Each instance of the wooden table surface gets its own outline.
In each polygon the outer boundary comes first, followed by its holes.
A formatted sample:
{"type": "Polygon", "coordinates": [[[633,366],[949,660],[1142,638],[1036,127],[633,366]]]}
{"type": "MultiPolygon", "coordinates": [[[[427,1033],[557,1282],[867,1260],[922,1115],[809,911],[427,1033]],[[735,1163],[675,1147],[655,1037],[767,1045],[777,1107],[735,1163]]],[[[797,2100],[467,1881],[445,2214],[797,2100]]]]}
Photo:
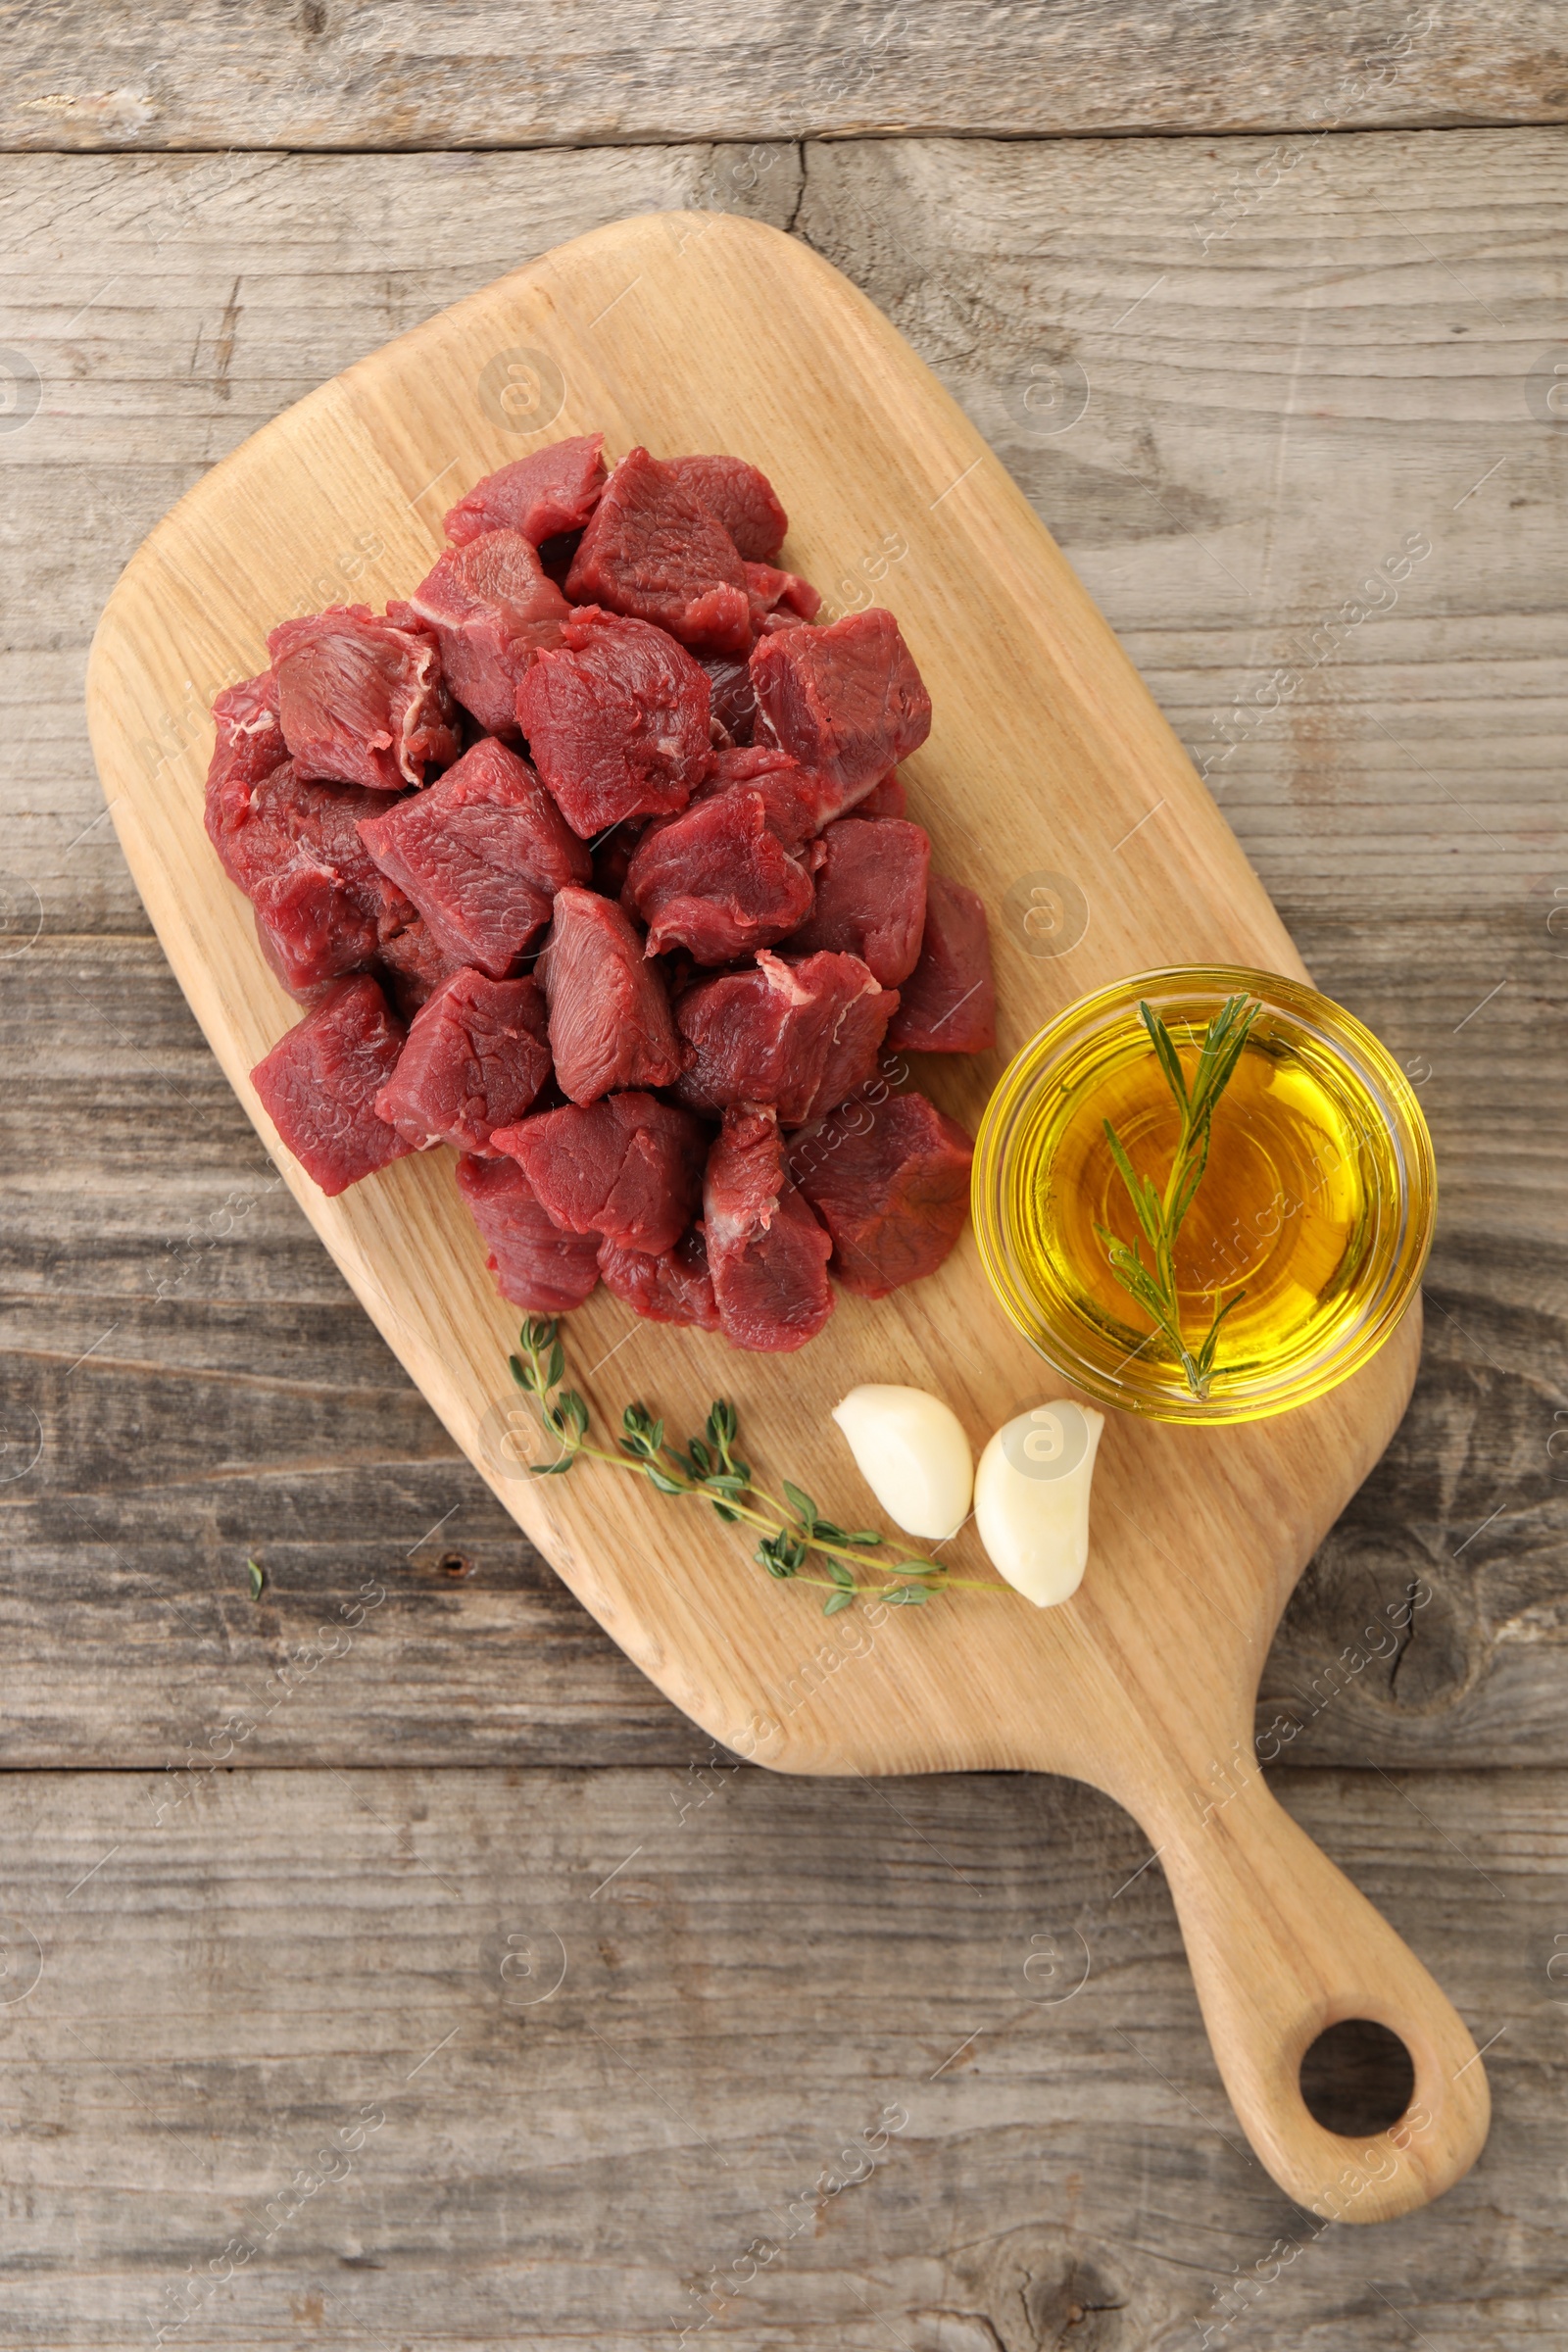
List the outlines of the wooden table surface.
{"type": "Polygon", "coordinates": [[[1568,515],[1568,22],[1562,9],[1105,4],[873,8],[537,5],[9,6],[0,108],[0,635],[4,1083],[0,1827],[0,2341],[8,2346],[730,2347],[1117,2352],[1233,2343],[1273,2352],[1503,2352],[1568,2340],[1561,2104],[1568,1976],[1568,1613],[1559,1567],[1568,1481],[1568,1235],[1563,1227],[1568,515]],[[629,212],[687,203],[750,212],[807,238],[883,306],[967,408],[1068,551],[1207,777],[1322,986],[1377,1028],[1419,1086],[1444,1187],[1420,1383],[1395,1446],[1302,1580],[1264,1675],[1257,1742],[1285,1800],[1429,1963],[1487,2050],[1496,2120],[1482,2165],[1437,2208],[1382,2230],[1321,2226],[1287,2203],[1245,2149],[1216,2081],[1158,1867],[1126,1816],[1075,1785],[1001,1777],[810,1784],[774,1779],[710,1747],[622,1659],[527,1549],[385,1351],[285,1195],[185,1010],[113,843],[81,720],[85,645],[117,569],[174,498],[268,416],[403,328],[557,241],[629,212]],[[1394,1655],[1375,1656],[1362,1628],[1412,1588],[1424,1596],[1394,1655]]]}

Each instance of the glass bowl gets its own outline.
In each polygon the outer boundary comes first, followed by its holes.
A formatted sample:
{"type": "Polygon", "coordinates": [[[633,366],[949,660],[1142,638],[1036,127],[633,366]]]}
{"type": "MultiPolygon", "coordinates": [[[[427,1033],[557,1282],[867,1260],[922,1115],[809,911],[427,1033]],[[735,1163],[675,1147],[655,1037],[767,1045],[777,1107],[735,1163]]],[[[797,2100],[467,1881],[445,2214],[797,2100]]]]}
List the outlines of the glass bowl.
{"type": "Polygon", "coordinates": [[[972,1211],[984,1266],[1004,1309],[1042,1355],[1076,1388],[1103,1404],[1165,1421],[1211,1423],[1265,1418],[1325,1393],[1360,1366],[1393,1332],[1418,1285],[1429,1250],[1436,1208],[1436,1174],[1429,1131],[1410,1085],[1380,1042],[1348,1011],[1299,982],[1244,967],[1199,966],[1138,974],[1078,1002],[1015,1055],[991,1098],[978,1136],[972,1174],[972,1211]],[[1197,1396],[1176,1348],[1111,1272],[1106,1235],[1153,1258],[1103,1128],[1108,1115],[1134,1170],[1164,1190],[1179,1135],[1179,1111],[1138,1008],[1146,1001],[1167,1023],[1189,1080],[1209,1021],[1227,998],[1244,992],[1262,1006],[1236,1069],[1212,1114],[1210,1155],[1178,1236],[1174,1261],[1184,1345],[1197,1355],[1216,1308],[1225,1306],[1205,1394],[1197,1396]]]}

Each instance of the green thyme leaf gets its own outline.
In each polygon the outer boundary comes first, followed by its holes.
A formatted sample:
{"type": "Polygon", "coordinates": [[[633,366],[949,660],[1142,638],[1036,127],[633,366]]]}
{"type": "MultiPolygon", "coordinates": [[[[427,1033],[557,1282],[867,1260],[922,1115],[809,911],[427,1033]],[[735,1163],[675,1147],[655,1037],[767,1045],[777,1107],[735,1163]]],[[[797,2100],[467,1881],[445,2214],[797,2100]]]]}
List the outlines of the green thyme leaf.
{"type": "Polygon", "coordinates": [[[260,1598],[266,1584],[266,1572],[258,1561],[252,1557],[247,1559],[247,1567],[249,1574],[250,1594],[253,1600],[260,1598]]]}
{"type": "Polygon", "coordinates": [[[808,1528],[814,1526],[819,1516],[817,1504],[801,1489],[787,1479],[781,1481],[783,1493],[797,1515],[808,1528]]]}
{"type": "Polygon", "coordinates": [[[855,1589],[841,1590],[833,1592],[824,1602],[822,1612],[824,1616],[830,1616],[854,1605],[857,1596],[855,1589]]]}

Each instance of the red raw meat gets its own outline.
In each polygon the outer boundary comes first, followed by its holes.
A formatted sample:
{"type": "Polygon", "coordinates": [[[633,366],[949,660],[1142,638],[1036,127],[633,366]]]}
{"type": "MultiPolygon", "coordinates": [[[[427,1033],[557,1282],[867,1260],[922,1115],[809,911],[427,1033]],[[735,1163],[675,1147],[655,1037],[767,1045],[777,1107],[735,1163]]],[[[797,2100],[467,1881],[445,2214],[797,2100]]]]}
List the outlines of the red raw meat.
{"type": "Polygon", "coordinates": [[[674,945],[684,946],[698,964],[722,964],[787,936],[812,908],[812,879],[806,865],[790,854],[770,827],[768,805],[762,793],[745,786],[735,786],[647,829],[631,860],[622,903],[650,926],[646,954],[654,956],[674,945]]]}
{"type": "Polygon", "coordinates": [[[765,564],[748,562],[744,566],[754,634],[760,636],[777,628],[797,626],[813,620],[822,603],[820,593],[801,576],[765,564]]]}
{"type": "Polygon", "coordinates": [[[599,1283],[597,1237],[565,1232],[544,1210],[522,1169],[511,1158],[465,1157],[458,1160],[457,1185],[489,1251],[488,1266],[504,1298],[531,1313],[564,1314],[582,1304],[599,1283]]]}
{"type": "Polygon", "coordinates": [[[491,1147],[518,1160],[547,1212],[564,1229],[603,1237],[631,1250],[655,1255],[673,1249],[698,1209],[709,1134],[691,1114],[645,1092],[629,1090],[586,1106],[569,1103],[493,1132],[491,1147]]]}
{"type": "Polygon", "coordinates": [[[794,760],[770,745],[715,752],[710,773],[694,794],[694,806],[722,796],[733,788],[746,787],[760,793],[767,807],[769,824],[784,846],[797,854],[818,829],[821,793],[819,780],[800,769],[794,760]]]}
{"type": "Polygon", "coordinates": [[[386,808],[385,796],[354,787],[305,782],[287,759],[242,794],[236,769],[208,808],[210,831],[228,877],[253,901],[265,954],[283,986],[297,997],[370,962],[382,940],[408,923],[416,911],[401,890],[373,864],[358,835],[358,819],[386,808]]]}
{"type": "Polygon", "coordinates": [[[280,1138],[322,1192],[330,1198],[410,1151],[410,1143],[375,1113],[374,1100],[391,1076],[404,1044],[404,1029],[389,1011],[377,981],[365,974],[338,982],[251,1072],[252,1082],[280,1138]]]}
{"type": "Polygon", "coordinates": [[[719,1326],[731,1345],[754,1351],[792,1351],[815,1337],[830,1316],[834,1303],[826,1269],[833,1243],[789,1178],[776,1115],[769,1109],[726,1112],[721,1134],[710,1152],[704,1187],[704,1223],[719,1326]]]}
{"type": "Polygon", "coordinates": [[[590,1104],[616,1088],[671,1085],[681,1066],[681,1056],[662,977],[645,956],[642,937],[620,907],[590,890],[572,887],[557,895],[553,928],[538,966],[549,1005],[549,1035],[558,1080],[573,1103],[590,1104]]]}
{"type": "Polygon", "coordinates": [[[316,1006],[335,983],[335,977],[310,982],[297,981],[294,976],[295,964],[286,936],[277,933],[259,909],[252,909],[259,948],[269,967],[281,988],[299,1004],[308,1007],[316,1006]]]}
{"type": "Polygon", "coordinates": [[[657,1322],[713,1330],[718,1327],[718,1315],[701,1222],[689,1228],[671,1250],[656,1254],[628,1249],[607,1239],[599,1247],[599,1268],[608,1289],[631,1305],[639,1315],[657,1322]]]}
{"type": "Polygon", "coordinates": [[[276,682],[270,669],[219,693],[213,705],[217,738],[207,776],[205,808],[208,833],[225,865],[224,838],[231,827],[246,820],[252,788],[289,756],[278,722],[276,682]]]}
{"type": "Polygon", "coordinates": [[[856,806],[855,814],[862,818],[904,818],[906,813],[906,795],[897,769],[891,771],[856,806]]]}
{"type": "Polygon", "coordinates": [[[344,781],[382,791],[398,791],[423,782],[426,764],[445,765],[459,755],[453,707],[442,677],[439,650],[432,634],[373,615],[367,606],[352,606],[283,622],[268,638],[278,688],[280,725],[298,771],[304,779],[344,781]]]}
{"type": "Polygon", "coordinates": [[[686,487],[694,490],[724,528],[744,560],[767,564],[776,555],[788,530],[787,516],[766,476],[743,459],[723,455],[695,455],[668,460],[668,467],[686,487]]]}
{"type": "Polygon", "coordinates": [[[440,948],[423,919],[416,914],[399,932],[381,942],[374,961],[403,1020],[410,1021],[440,985],[463,966],[440,948]]]}
{"type": "Polygon", "coordinates": [[[876,1107],[860,1102],[836,1111],[819,1127],[791,1140],[789,1166],[833,1240],[831,1270],[847,1290],[873,1298],[934,1271],[950,1252],[962,1230],[968,1208],[972,1141],[964,1130],[917,1092],[889,1097],[876,1107]]]}
{"type": "Polygon", "coordinates": [[[686,645],[716,655],[745,653],[753,639],[745,569],[730,534],[676,470],[654,460],[644,448],[634,447],[614,469],[588,525],[567,577],[566,592],[572,601],[656,623],[686,645]]]}
{"type": "Polygon", "coordinates": [[[921,827],[899,819],[871,820],[854,816],[830,824],[820,837],[824,858],[816,875],[814,906],[788,944],[793,955],[827,949],[858,956],[885,987],[898,987],[913,971],[920,955],[930,855],[929,838],[921,827]]]}
{"type": "Polygon", "coordinates": [[[748,660],[708,657],[702,663],[710,681],[710,717],[728,736],[733,746],[750,745],[757,710],[748,660]]]}
{"type": "Polygon", "coordinates": [[[516,712],[539,771],[575,833],[587,840],[629,816],[677,812],[710,766],[709,678],[699,663],[662,629],[589,607],[573,612],[563,628],[562,646],[539,655],[518,687],[516,712]]]}
{"type": "Polygon", "coordinates": [[[464,707],[491,733],[516,733],[516,687],[539,650],[560,642],[561,624],[571,609],[562,591],[545,576],[534,545],[516,531],[494,531],[446,551],[410,599],[408,609],[437,635],[445,680],[464,707]]]}
{"type": "Polygon", "coordinates": [[[906,1051],[974,1053],[996,1045],[995,995],[986,911],[981,898],[963,885],[934,871],[929,875],[925,923],[919,960],[901,993],[901,1003],[888,1030],[888,1044],[906,1051]]]}
{"type": "Polygon", "coordinates": [[[353,905],[331,872],[296,865],[258,885],[253,902],[258,937],[266,959],[284,990],[299,1001],[315,1004],[322,988],[338,977],[367,968],[375,957],[378,944],[374,922],[353,905]]]}
{"type": "Polygon", "coordinates": [[[778,744],[807,768],[821,775],[836,797],[836,805],[824,807],[824,820],[849,808],[894,766],[927,740],[931,716],[931,701],[891,612],[871,608],[824,627],[795,628],[764,636],[752,653],[751,671],[759,708],[756,736],[778,744]]]}
{"type": "Polygon", "coordinates": [[[473,970],[460,970],[440,987],[416,1017],[394,1074],[376,1099],[375,1111],[419,1150],[445,1141],[463,1152],[488,1154],[492,1131],[512,1124],[529,1110],[550,1071],[544,1000],[532,978],[493,980],[473,970]]]}
{"type": "Polygon", "coordinates": [[[590,854],[564,823],[552,798],[524,760],[493,738],[479,740],[433,787],[361,823],[365,849],[418,907],[439,947],[456,961],[474,965],[492,978],[503,978],[550,917],[554,894],[572,881],[586,880],[591,870],[590,854]]]}
{"type": "Polygon", "coordinates": [[[607,475],[602,459],[603,433],[563,439],[485,476],[446,514],[444,528],[449,541],[465,546],[482,534],[502,529],[517,532],[536,546],[548,539],[581,529],[596,507],[607,475]]]}
{"type": "Polygon", "coordinates": [[[676,1088],[682,1099],[708,1113],[748,1105],[773,1105],[784,1126],[802,1125],[825,1115],[870,1075],[899,997],[881,988],[863,962],[853,956],[821,952],[793,966],[764,949],[757,955],[755,968],[699,980],[680,994],[675,1005],[675,1021],[686,1043],[686,1066],[676,1088]]]}

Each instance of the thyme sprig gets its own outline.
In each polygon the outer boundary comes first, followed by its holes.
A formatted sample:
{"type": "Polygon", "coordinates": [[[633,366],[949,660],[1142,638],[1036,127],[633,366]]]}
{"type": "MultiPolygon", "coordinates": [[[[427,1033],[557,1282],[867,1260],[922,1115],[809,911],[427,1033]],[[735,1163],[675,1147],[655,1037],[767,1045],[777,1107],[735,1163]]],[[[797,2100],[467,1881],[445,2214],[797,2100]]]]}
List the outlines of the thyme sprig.
{"type": "Polygon", "coordinates": [[[1145,1000],[1138,1008],[1180,1114],[1180,1130],[1172,1164],[1162,1191],[1148,1176],[1139,1174],[1109,1119],[1102,1122],[1110,1152],[1153,1258],[1152,1268],[1144,1264],[1139,1243],[1125,1244],[1102,1225],[1096,1225],[1115,1280],[1142,1306],[1180,1360],[1192,1396],[1201,1401],[1208,1396],[1221,1325],[1247,1295],[1244,1288],[1215,1309],[1206,1334],[1194,1352],[1183,1334],[1174,1257],[1177,1237],[1204,1175],[1209,1157],[1211,1117],[1246,1046],[1262,1004],[1243,994],[1228,999],[1211,1019],[1189,1085],[1173,1040],[1161,1015],[1145,1000]]]}
{"type": "Polygon", "coordinates": [[[757,1483],[751,1466],[738,1452],[738,1418],[733,1403],[719,1398],[710,1405],[702,1435],[690,1437],[684,1447],[666,1441],[665,1424],[638,1402],[624,1408],[617,1451],[592,1443],[590,1410],[579,1391],[564,1386],[567,1366],[558,1319],[529,1315],[522,1324],[517,1351],[509,1358],[513,1379],[536,1404],[545,1431],[559,1446],[556,1458],[526,1465],[534,1477],[564,1475],[582,1458],[643,1477],[662,1494],[707,1501],[721,1520],[759,1531],[755,1557],[772,1578],[824,1589],[823,1614],[834,1615],[860,1600],[877,1599],[890,1606],[923,1606],[934,1592],[952,1590],[1001,1592],[1004,1586],[956,1577],[935,1559],[904,1555],[899,1545],[876,1530],[845,1528],[826,1517],[810,1495],[787,1479],[778,1497],[757,1483]],[[882,1581],[861,1582],[858,1568],[882,1581]],[[872,1551],[896,1556],[868,1559],[872,1551]]]}

